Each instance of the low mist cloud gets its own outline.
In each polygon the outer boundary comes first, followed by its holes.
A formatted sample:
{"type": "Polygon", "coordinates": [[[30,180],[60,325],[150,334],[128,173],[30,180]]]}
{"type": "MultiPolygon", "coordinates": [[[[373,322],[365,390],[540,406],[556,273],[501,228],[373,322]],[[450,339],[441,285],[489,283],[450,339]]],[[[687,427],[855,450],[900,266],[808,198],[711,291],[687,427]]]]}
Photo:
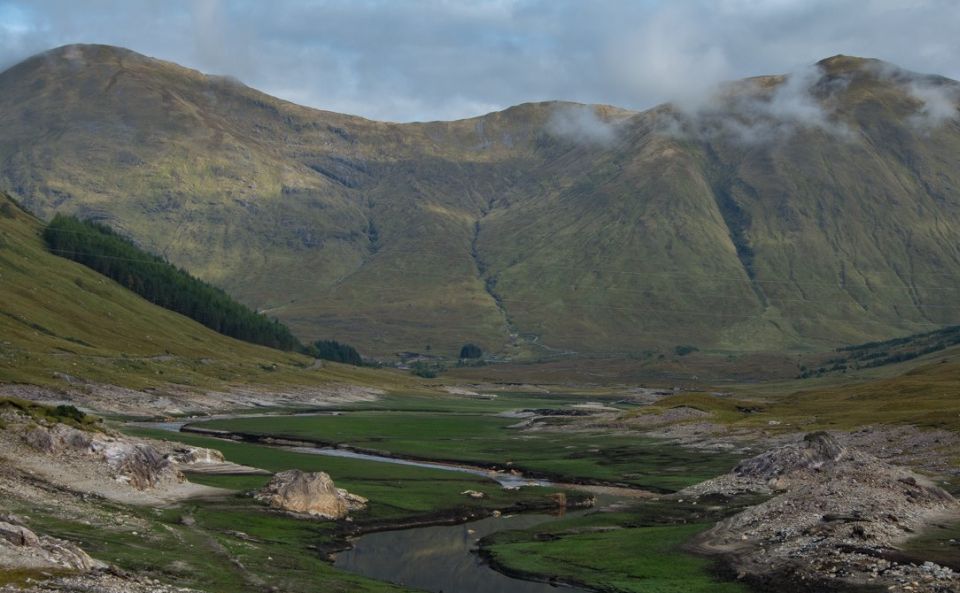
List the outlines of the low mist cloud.
{"type": "Polygon", "coordinates": [[[617,139],[619,125],[616,121],[606,121],[599,116],[595,107],[587,105],[563,105],[555,108],[552,112],[546,126],[548,133],[565,140],[580,144],[600,146],[609,146],[617,139]]]}
{"type": "Polygon", "coordinates": [[[949,121],[958,118],[958,102],[960,102],[960,87],[944,84],[935,84],[930,82],[916,81],[906,87],[910,96],[919,102],[920,106],[915,114],[909,118],[910,123],[920,129],[927,130],[938,127],[949,121]]]}
{"type": "MultiPolygon", "coordinates": [[[[705,139],[725,138],[750,145],[782,140],[802,129],[821,131],[843,141],[856,141],[856,133],[836,116],[836,102],[851,82],[851,77],[843,75],[826,76],[818,65],[809,65],[783,77],[771,77],[718,85],[696,104],[677,103],[671,117],[661,122],[660,132],[678,137],[705,139]]],[[[915,103],[915,112],[906,116],[906,123],[917,131],[928,132],[960,117],[960,83],[941,77],[914,73],[887,62],[877,61],[862,65],[863,73],[897,87],[915,103]]]]}
{"type": "Polygon", "coordinates": [[[815,129],[833,135],[842,140],[851,140],[853,136],[851,131],[834,117],[832,108],[833,98],[845,89],[849,81],[839,78],[827,81],[818,65],[810,65],[782,77],[773,77],[738,83],[724,83],[716,86],[698,103],[692,106],[679,104],[672,119],[662,124],[661,132],[680,137],[708,139],[723,138],[750,145],[770,142],[786,138],[802,129],[815,129]]]}
{"type": "Polygon", "coordinates": [[[880,79],[898,85],[916,104],[916,112],[908,117],[907,122],[919,131],[927,132],[957,118],[960,101],[960,83],[938,76],[915,73],[888,62],[874,62],[871,67],[872,73],[880,79]]]}

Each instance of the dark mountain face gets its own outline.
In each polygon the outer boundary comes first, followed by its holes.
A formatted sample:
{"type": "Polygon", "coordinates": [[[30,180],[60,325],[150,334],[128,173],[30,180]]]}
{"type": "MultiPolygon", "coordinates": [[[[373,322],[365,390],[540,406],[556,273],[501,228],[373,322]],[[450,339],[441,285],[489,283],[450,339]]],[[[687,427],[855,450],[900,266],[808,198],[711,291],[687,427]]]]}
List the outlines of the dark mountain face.
{"type": "Polygon", "coordinates": [[[394,125],[300,107],[240,85],[109,46],[68,46],[31,59],[0,75],[0,185],[41,217],[62,211],[105,221],[149,248],[288,323],[305,339],[336,338],[374,354],[426,349],[453,356],[466,341],[509,356],[541,352],[637,352],[681,344],[736,350],[781,350],[864,341],[960,321],[960,182],[956,82],[909,73],[882,62],[837,56],[790,77],[765,77],[732,83],[702,105],[682,111],[666,105],[640,114],[609,107],[553,103],[527,104],[469,120],[394,125]]]}

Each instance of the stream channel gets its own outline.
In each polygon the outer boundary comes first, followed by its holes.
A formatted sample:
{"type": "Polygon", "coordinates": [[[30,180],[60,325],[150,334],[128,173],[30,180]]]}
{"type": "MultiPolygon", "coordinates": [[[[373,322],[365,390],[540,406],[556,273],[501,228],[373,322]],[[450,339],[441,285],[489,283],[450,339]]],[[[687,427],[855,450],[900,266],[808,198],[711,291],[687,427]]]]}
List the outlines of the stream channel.
{"type": "MultiPolygon", "coordinates": [[[[482,538],[501,531],[524,529],[566,517],[573,517],[596,511],[595,509],[569,511],[564,514],[524,513],[487,518],[451,526],[426,526],[370,533],[351,540],[352,548],[334,555],[334,564],[337,568],[367,577],[434,593],[557,593],[561,591],[573,593],[588,593],[588,589],[512,578],[491,568],[477,552],[477,542],[482,538]]],[[[271,445],[302,453],[354,458],[378,462],[431,468],[482,476],[497,481],[505,488],[550,485],[548,481],[531,479],[518,475],[450,464],[413,461],[331,448],[318,448],[271,445]]],[[[188,422],[136,422],[138,426],[177,432],[188,422]]],[[[624,497],[608,495],[597,495],[597,507],[623,503],[624,497]]]]}

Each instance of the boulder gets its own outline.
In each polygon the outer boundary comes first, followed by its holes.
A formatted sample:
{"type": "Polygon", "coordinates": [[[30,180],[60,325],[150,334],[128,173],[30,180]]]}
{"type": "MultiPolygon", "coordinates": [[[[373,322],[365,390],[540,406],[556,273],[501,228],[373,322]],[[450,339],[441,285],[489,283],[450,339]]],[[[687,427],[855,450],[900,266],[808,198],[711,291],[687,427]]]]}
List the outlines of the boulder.
{"type": "Polygon", "coordinates": [[[0,537],[12,544],[16,546],[35,546],[39,544],[39,539],[32,531],[23,526],[0,521],[0,537]]]}
{"type": "Polygon", "coordinates": [[[329,519],[343,519],[350,512],[364,509],[368,501],[364,498],[350,493],[343,489],[337,488],[329,475],[323,472],[305,472],[298,470],[288,470],[275,475],[265,487],[255,494],[256,499],[278,509],[329,519]]]}
{"type": "Polygon", "coordinates": [[[79,430],[63,424],[56,424],[49,430],[56,443],[57,448],[63,450],[71,450],[84,452],[89,451],[95,436],[90,431],[79,430]]]}

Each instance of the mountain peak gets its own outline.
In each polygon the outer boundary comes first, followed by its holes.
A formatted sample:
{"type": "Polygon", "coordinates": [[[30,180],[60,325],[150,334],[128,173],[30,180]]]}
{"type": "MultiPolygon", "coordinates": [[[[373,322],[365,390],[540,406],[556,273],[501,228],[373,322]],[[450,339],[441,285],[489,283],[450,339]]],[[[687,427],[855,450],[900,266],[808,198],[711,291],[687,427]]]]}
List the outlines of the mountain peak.
{"type": "Polygon", "coordinates": [[[132,50],[116,46],[96,44],[69,44],[54,48],[32,56],[0,73],[3,77],[10,76],[17,77],[28,76],[52,76],[58,78],[65,73],[75,73],[92,67],[99,71],[112,70],[129,66],[156,66],[189,71],[187,68],[143,55],[132,50]]]}
{"type": "Polygon", "coordinates": [[[153,59],[129,49],[117,46],[98,44],[86,44],[78,43],[60,46],[41,53],[27,60],[26,62],[41,61],[46,64],[59,62],[77,65],[102,64],[115,64],[124,61],[151,61],[153,59]]]}
{"type": "Polygon", "coordinates": [[[873,58],[867,58],[838,54],[819,61],[817,64],[825,73],[833,75],[846,74],[857,72],[861,72],[867,69],[882,65],[887,64],[881,60],[873,58]]]}
{"type": "Polygon", "coordinates": [[[60,46],[48,50],[45,54],[49,56],[57,56],[69,59],[81,56],[85,57],[121,56],[133,55],[140,56],[137,52],[127,48],[113,45],[101,44],[73,43],[60,46]]]}

